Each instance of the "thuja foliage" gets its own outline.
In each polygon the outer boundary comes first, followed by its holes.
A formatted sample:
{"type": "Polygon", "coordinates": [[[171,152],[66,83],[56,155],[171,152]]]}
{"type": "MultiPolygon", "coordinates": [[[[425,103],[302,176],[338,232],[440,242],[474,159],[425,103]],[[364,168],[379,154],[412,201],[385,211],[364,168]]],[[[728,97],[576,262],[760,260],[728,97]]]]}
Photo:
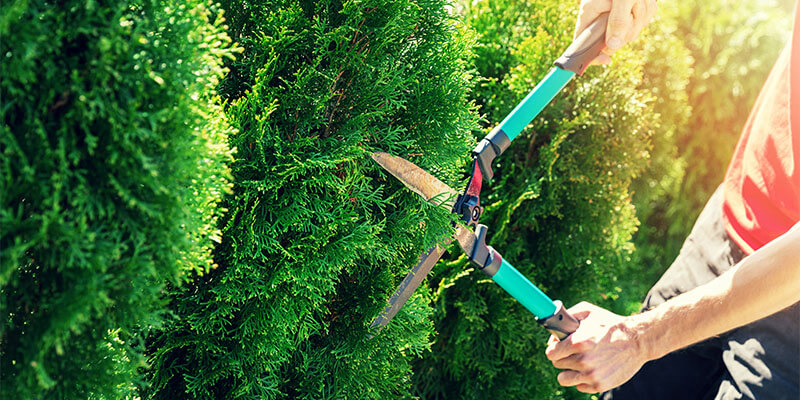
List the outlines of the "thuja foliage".
{"type": "MultiPolygon", "coordinates": [[[[489,241],[517,268],[548,293],[570,305],[580,300],[598,301],[615,298],[617,273],[632,252],[631,237],[637,226],[629,185],[649,162],[652,136],[669,134],[673,131],[662,123],[656,107],[674,99],[676,108],[686,107],[686,97],[678,93],[685,85],[686,70],[645,81],[647,55],[658,53],[655,49],[637,48],[619,52],[612,67],[591,69],[582,77],[575,79],[512,144],[496,163],[496,177],[482,198],[488,210],[482,219],[491,229],[489,241]]],[[[549,334],[537,324],[530,313],[461,257],[437,267],[434,279],[437,335],[432,347],[415,366],[415,393],[424,398],[538,398],[545,399],[586,397],[573,390],[565,391],[556,384],[556,372],[542,352],[549,334]]],[[[479,35],[475,63],[479,76],[473,94],[485,118],[480,137],[500,121],[549,70],[553,62],[571,41],[577,3],[539,0],[478,1],[464,5],[465,19],[479,35]]]]}
{"type": "Polygon", "coordinates": [[[1,3],[0,8],[0,51],[2,62],[0,82],[0,256],[0,397],[7,399],[54,398],[120,398],[131,394],[144,366],[142,335],[163,321],[166,305],[161,292],[165,285],[177,285],[189,275],[210,269],[212,237],[216,236],[217,203],[228,186],[226,165],[231,158],[225,137],[232,131],[212,90],[223,73],[222,58],[230,41],[220,26],[221,18],[202,1],[165,2],[144,0],[132,2],[34,1],[1,3]]]}
{"type": "Polygon", "coordinates": [[[151,340],[152,384],[144,396],[159,398],[290,398],[302,399],[407,397],[410,392],[411,360],[428,346],[433,329],[429,291],[423,286],[388,326],[370,341],[368,327],[423,248],[449,229],[447,211],[434,209],[381,170],[368,154],[380,150],[406,157],[455,186],[475,140],[470,136],[478,117],[466,96],[471,78],[464,72],[472,42],[445,11],[446,1],[391,0],[343,1],[268,0],[248,2],[223,2],[233,39],[243,47],[220,91],[229,102],[226,113],[239,132],[230,138],[237,151],[233,164],[234,192],[223,202],[227,212],[221,223],[223,240],[214,252],[218,268],[175,293],[172,308],[179,319],[151,340]]]}
{"type": "MultiPolygon", "coordinates": [[[[640,189],[635,199],[643,227],[635,239],[637,250],[635,264],[652,267],[652,275],[642,280],[652,284],[677,255],[697,216],[713,192],[722,182],[725,171],[752,105],[779,53],[789,37],[793,2],[784,0],[774,1],[748,1],[737,3],[734,8],[727,1],[716,0],[700,2],[660,2],[660,24],[670,25],[670,36],[679,40],[688,52],[692,73],[685,88],[692,108],[685,126],[661,143],[675,148],[675,155],[671,164],[666,164],[672,177],[665,180],[660,178],[667,168],[660,169],[656,164],[645,175],[639,188],[649,187],[658,189],[645,196],[640,196],[644,191],[640,189]]],[[[658,58],[650,57],[649,63],[657,62],[658,58]]],[[[659,154],[662,158],[668,153],[660,150],[659,154]]],[[[666,72],[676,70],[672,65],[666,72]]]]}

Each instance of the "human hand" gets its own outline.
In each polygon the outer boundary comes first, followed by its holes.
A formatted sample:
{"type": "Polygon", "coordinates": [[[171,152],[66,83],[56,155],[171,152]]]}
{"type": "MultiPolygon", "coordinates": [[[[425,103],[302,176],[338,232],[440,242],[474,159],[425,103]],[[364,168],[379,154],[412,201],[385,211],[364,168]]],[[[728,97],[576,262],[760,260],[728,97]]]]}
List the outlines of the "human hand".
{"type": "Polygon", "coordinates": [[[603,13],[610,12],[606,32],[606,47],[600,55],[591,64],[607,64],[611,62],[610,56],[617,50],[632,41],[637,39],[642,29],[652,20],[657,10],[656,0],[582,0],[574,35],[574,39],[603,13]]]}
{"type": "Polygon", "coordinates": [[[558,376],[558,382],[563,386],[575,386],[578,391],[589,393],[603,392],[623,384],[632,377],[648,359],[643,344],[640,340],[639,328],[632,317],[623,317],[586,302],[581,302],[567,311],[581,322],[579,328],[564,340],[559,341],[555,336],[551,336],[545,353],[556,368],[565,369],[558,376]]]}

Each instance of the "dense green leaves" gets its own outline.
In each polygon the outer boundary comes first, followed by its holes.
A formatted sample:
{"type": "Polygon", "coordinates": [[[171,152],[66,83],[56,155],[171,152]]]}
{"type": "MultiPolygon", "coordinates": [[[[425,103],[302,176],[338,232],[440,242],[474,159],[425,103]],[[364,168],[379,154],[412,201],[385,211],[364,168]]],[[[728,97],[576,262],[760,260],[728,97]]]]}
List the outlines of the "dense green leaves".
{"type": "Polygon", "coordinates": [[[465,71],[471,42],[446,12],[443,1],[331,1],[312,2],[287,1],[225,2],[233,37],[245,50],[233,63],[220,92],[230,101],[226,113],[239,132],[230,138],[238,153],[232,165],[235,189],[225,202],[222,242],[214,256],[220,268],[175,294],[174,309],[180,320],[153,341],[153,394],[160,398],[198,397],[291,398],[402,398],[410,392],[411,358],[428,347],[432,331],[430,294],[423,286],[392,323],[373,340],[367,340],[368,325],[425,246],[448,229],[446,212],[433,209],[381,170],[368,156],[378,149],[410,158],[451,184],[457,184],[473,143],[470,132],[478,118],[465,98],[470,81],[465,71]]]}
{"type": "Polygon", "coordinates": [[[3,69],[0,79],[0,313],[0,369],[2,373],[1,398],[120,398],[130,393],[140,378],[138,369],[144,367],[142,335],[162,322],[165,309],[161,288],[212,268],[210,249],[216,232],[217,204],[227,187],[229,151],[224,138],[232,131],[212,90],[223,73],[221,63],[230,39],[219,24],[220,19],[200,1],[178,2],[115,2],[101,6],[94,3],[4,2],[0,8],[0,47],[3,69]]]}

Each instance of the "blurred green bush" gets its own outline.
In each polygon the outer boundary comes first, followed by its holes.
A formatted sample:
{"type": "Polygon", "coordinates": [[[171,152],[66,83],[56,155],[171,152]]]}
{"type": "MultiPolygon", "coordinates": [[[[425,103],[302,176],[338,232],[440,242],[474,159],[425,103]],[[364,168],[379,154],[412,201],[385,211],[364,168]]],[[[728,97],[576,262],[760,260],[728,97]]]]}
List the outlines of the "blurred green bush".
{"type": "MultiPolygon", "coordinates": [[[[652,45],[622,51],[611,68],[592,68],[582,77],[576,78],[514,142],[496,164],[497,177],[483,198],[488,209],[483,220],[491,229],[490,243],[546,292],[571,304],[583,299],[598,302],[617,297],[617,272],[626,264],[633,249],[630,241],[637,225],[630,187],[633,180],[642,173],[650,160],[653,137],[671,137],[688,112],[687,98],[683,92],[688,74],[688,60],[679,42],[660,31],[648,34],[663,40],[646,41],[652,45]],[[647,60],[652,54],[659,59],[655,67],[667,73],[650,76],[647,60]]],[[[415,393],[422,398],[543,398],[569,398],[583,396],[557,387],[554,370],[543,354],[548,333],[539,326],[531,314],[461,257],[436,269],[436,341],[415,366],[415,393]]],[[[540,0],[477,1],[462,6],[467,25],[477,32],[479,39],[475,50],[477,75],[473,95],[485,118],[479,138],[503,118],[551,68],[552,63],[571,42],[577,3],[540,0]]]]}
{"type": "Polygon", "coordinates": [[[409,158],[454,186],[458,184],[474,142],[470,134],[478,118],[466,95],[472,80],[466,72],[472,41],[445,10],[445,1],[389,0],[343,1],[262,0],[247,3],[223,1],[232,37],[244,48],[220,89],[229,103],[225,112],[239,132],[230,138],[238,153],[231,167],[234,180],[233,194],[223,202],[227,212],[221,223],[223,240],[214,253],[219,268],[175,293],[172,309],[180,319],[151,342],[153,374],[146,398],[282,398],[303,399],[364,398],[383,399],[409,396],[412,360],[429,345],[433,330],[429,290],[422,286],[387,328],[372,340],[367,339],[369,322],[381,311],[394,289],[425,247],[449,230],[449,212],[432,208],[381,169],[368,155],[378,149],[409,158]]]}
{"type": "MultiPolygon", "coordinates": [[[[697,2],[660,2],[660,19],[655,23],[669,26],[669,36],[680,39],[691,60],[692,71],[686,89],[692,111],[685,125],[660,145],[657,157],[672,153],[665,161],[653,163],[646,174],[634,185],[637,189],[634,199],[642,226],[634,239],[637,249],[633,268],[649,267],[646,274],[634,275],[643,291],[652,285],[677,255],[684,240],[705,203],[722,180],[745,121],[767,75],[789,35],[791,10],[795,1],[746,1],[733,4],[720,0],[697,2]]],[[[658,55],[654,54],[647,63],[658,62],[658,55]]],[[[637,307],[631,301],[627,308],[631,311],[637,307]]]]}
{"type": "Polygon", "coordinates": [[[0,6],[0,99],[0,349],[0,399],[59,398],[121,398],[132,394],[144,368],[143,338],[149,330],[162,324],[166,305],[161,290],[212,268],[211,241],[216,236],[217,204],[228,185],[230,151],[224,142],[231,130],[213,90],[223,73],[222,58],[230,54],[228,38],[216,13],[202,1],[163,2],[146,0],[135,2],[51,2],[43,1],[3,2],[0,6]]]}

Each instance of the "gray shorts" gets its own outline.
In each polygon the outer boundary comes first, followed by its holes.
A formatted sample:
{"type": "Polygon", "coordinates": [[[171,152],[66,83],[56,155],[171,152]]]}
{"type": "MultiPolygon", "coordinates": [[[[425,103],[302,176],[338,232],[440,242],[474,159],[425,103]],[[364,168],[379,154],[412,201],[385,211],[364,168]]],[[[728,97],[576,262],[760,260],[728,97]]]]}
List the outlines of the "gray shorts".
{"type": "MultiPolygon", "coordinates": [[[[639,399],[696,399],[707,400],[752,399],[777,399],[800,400],[800,302],[770,316],[647,363],[631,380],[619,387],[603,394],[604,400],[639,399]]],[[[643,304],[643,310],[655,307],[671,298],[712,280],[740,261],[745,255],[726,232],[722,215],[722,190],[718,188],[701,213],[675,261],[651,289],[643,304]]]]}

